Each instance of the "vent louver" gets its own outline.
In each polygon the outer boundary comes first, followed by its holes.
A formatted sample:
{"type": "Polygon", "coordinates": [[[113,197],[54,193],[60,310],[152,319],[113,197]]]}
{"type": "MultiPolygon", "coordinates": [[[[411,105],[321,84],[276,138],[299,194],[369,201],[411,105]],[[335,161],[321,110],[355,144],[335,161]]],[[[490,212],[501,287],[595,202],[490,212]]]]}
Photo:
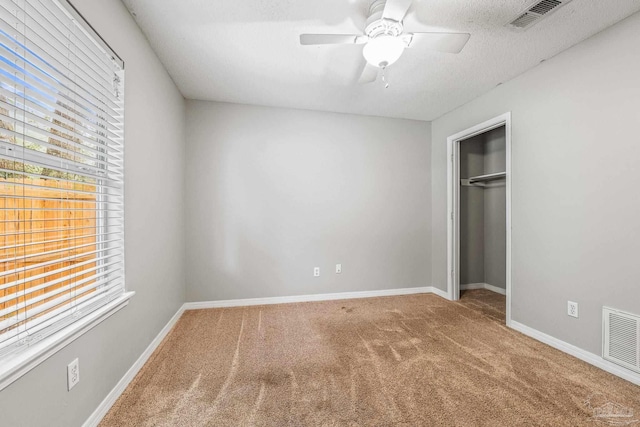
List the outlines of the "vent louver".
{"type": "Polygon", "coordinates": [[[507,27],[520,30],[527,29],[560,7],[570,2],[572,0],[540,0],[521,13],[513,20],[507,24],[507,27]]]}
{"type": "Polygon", "coordinates": [[[562,4],[562,2],[557,0],[543,0],[538,3],[529,9],[529,11],[540,15],[544,15],[554,9],[558,6],[562,4]]]}
{"type": "Polygon", "coordinates": [[[640,373],[640,317],[635,315],[608,308],[603,306],[603,358],[640,373]]]}
{"type": "Polygon", "coordinates": [[[510,25],[519,28],[525,28],[534,23],[538,18],[535,14],[524,13],[519,17],[515,20],[510,23],[510,25]]]}

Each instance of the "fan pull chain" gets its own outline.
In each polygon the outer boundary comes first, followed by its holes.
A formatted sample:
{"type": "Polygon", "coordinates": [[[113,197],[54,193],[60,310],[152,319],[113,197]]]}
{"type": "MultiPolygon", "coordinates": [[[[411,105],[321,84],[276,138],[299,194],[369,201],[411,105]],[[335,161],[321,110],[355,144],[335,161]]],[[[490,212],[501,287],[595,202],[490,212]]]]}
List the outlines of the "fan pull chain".
{"type": "Polygon", "coordinates": [[[389,84],[386,79],[385,70],[386,72],[386,67],[382,67],[382,81],[383,81],[385,85],[385,89],[389,88],[389,84]]]}

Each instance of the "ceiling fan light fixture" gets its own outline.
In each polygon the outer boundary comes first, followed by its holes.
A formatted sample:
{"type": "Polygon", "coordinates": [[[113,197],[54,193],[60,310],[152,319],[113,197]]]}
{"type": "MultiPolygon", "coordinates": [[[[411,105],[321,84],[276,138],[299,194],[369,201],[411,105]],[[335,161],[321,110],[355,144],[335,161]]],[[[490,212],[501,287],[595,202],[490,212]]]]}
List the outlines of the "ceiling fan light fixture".
{"type": "Polygon", "coordinates": [[[384,68],[396,62],[402,54],[406,45],[403,40],[399,37],[388,35],[381,35],[372,39],[364,46],[363,55],[367,62],[375,67],[384,68]]]}

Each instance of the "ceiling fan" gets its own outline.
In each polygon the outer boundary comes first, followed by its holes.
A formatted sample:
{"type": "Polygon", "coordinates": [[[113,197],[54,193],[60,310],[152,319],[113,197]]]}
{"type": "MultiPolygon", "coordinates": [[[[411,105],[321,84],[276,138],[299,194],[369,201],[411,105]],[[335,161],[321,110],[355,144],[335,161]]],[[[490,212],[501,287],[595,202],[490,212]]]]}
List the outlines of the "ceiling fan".
{"type": "Polygon", "coordinates": [[[363,53],[366,63],[363,71],[359,79],[359,83],[369,83],[376,80],[380,69],[384,69],[398,60],[405,49],[417,45],[424,48],[449,53],[459,53],[469,40],[471,34],[465,33],[421,32],[417,33],[404,32],[403,21],[413,0],[375,0],[370,7],[365,29],[363,35],[327,34],[300,34],[300,45],[349,44],[364,44],[363,53]]]}

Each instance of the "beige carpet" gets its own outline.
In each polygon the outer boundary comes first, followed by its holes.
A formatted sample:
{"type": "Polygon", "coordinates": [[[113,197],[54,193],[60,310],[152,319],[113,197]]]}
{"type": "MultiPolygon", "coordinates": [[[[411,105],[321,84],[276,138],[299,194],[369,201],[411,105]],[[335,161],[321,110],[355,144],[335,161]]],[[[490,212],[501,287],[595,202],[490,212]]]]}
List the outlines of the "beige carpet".
{"type": "Polygon", "coordinates": [[[640,425],[640,388],[529,338],[504,326],[504,297],[485,290],[467,291],[457,304],[432,295],[419,295],[265,306],[187,311],[104,419],[100,426],[499,426],[579,426],[640,425]]]}

